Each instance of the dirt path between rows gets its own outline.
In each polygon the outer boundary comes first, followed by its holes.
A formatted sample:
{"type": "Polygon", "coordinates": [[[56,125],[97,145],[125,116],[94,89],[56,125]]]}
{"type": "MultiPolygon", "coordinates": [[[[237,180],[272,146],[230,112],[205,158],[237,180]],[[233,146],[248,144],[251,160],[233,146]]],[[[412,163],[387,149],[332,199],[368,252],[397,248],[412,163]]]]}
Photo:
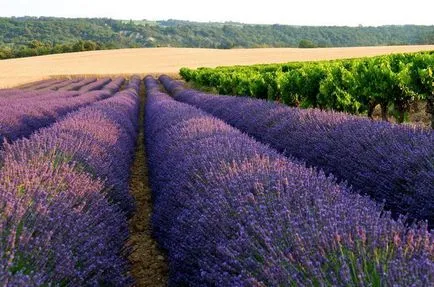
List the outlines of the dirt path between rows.
{"type": "Polygon", "coordinates": [[[157,242],[152,238],[151,231],[151,220],[152,206],[151,191],[148,181],[146,154],[144,139],[144,112],[145,98],[144,87],[142,83],[140,98],[139,131],[136,148],[135,159],[131,170],[132,174],[130,185],[130,190],[136,201],[136,212],[129,222],[130,230],[130,239],[128,245],[132,247],[132,252],[129,258],[132,265],[131,273],[136,281],[135,286],[154,287],[167,286],[167,274],[168,270],[164,255],[158,248],[157,242]]]}

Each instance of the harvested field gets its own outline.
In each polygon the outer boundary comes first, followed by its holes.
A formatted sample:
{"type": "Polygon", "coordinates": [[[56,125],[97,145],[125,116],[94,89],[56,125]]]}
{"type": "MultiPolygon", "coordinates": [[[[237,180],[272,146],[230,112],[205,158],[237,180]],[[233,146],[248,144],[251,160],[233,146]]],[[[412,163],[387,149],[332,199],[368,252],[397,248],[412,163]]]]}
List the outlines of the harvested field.
{"type": "Polygon", "coordinates": [[[92,75],[103,75],[158,74],[162,73],[177,74],[181,67],[189,67],[193,68],[202,66],[213,67],[223,65],[248,65],[253,64],[334,59],[349,58],[380,55],[391,53],[406,52],[414,52],[428,50],[434,50],[434,45],[425,45],[423,46],[396,46],[374,47],[332,48],[303,49],[293,48],[247,49],[216,50],[212,49],[177,48],[158,48],[128,49],[62,54],[0,61],[0,88],[11,87],[34,81],[52,77],[56,77],[92,75]]]}

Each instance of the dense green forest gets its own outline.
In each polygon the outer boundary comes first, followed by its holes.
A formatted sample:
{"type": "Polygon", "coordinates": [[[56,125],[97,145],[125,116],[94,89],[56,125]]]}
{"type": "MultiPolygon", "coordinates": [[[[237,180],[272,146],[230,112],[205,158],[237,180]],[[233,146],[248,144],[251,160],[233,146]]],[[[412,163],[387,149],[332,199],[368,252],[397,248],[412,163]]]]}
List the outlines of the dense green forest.
{"type": "Polygon", "coordinates": [[[278,47],[338,47],[361,46],[392,45],[434,44],[434,26],[419,26],[413,25],[369,27],[325,27],[303,26],[273,25],[254,25],[229,22],[225,23],[201,23],[175,20],[159,21],[125,21],[109,19],[75,19],[44,17],[14,17],[12,18],[0,18],[0,59],[69,52],[106,49],[141,47],[194,47],[227,49],[231,48],[278,47]]]}

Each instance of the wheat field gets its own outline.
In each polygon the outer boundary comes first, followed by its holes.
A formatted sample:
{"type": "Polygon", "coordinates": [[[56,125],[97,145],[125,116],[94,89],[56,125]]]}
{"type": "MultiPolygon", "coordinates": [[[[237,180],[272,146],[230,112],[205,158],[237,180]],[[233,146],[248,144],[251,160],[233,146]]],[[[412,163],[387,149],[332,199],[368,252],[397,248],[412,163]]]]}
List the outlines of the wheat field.
{"type": "Polygon", "coordinates": [[[245,65],[267,63],[277,63],[295,61],[305,61],[350,58],[380,55],[392,53],[434,50],[434,45],[425,45],[421,46],[394,46],[308,49],[288,48],[242,49],[221,50],[211,49],[183,48],[149,48],[127,49],[62,54],[7,60],[0,61],[0,88],[12,87],[33,81],[54,77],[98,75],[162,74],[160,73],[176,74],[181,67],[200,67],[204,66],[211,67],[227,65],[245,65]]]}

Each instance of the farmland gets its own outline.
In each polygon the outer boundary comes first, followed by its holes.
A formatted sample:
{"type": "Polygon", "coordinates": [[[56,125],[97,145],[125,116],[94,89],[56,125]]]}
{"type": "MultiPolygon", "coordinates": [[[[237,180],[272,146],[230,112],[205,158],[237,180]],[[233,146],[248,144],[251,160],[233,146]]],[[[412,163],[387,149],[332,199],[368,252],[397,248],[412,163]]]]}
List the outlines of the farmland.
{"type": "Polygon", "coordinates": [[[0,88],[11,87],[47,78],[59,76],[69,77],[90,76],[109,76],[138,74],[144,76],[148,74],[177,74],[182,67],[194,68],[203,66],[212,67],[227,65],[246,65],[272,63],[280,63],[292,61],[307,61],[349,58],[380,55],[402,52],[410,52],[434,50],[434,45],[426,45],[422,46],[395,46],[373,47],[338,48],[301,49],[293,48],[265,49],[236,49],[226,50],[204,49],[172,48],[130,49],[75,53],[6,60],[0,61],[0,88]]]}
{"type": "Polygon", "coordinates": [[[81,285],[85,282],[96,284],[106,282],[123,285],[132,281],[126,274],[127,261],[124,255],[124,245],[128,237],[127,217],[134,209],[134,201],[128,190],[128,170],[133,157],[138,115],[138,92],[140,79],[134,77],[123,90],[119,91],[125,79],[109,80],[85,80],[65,84],[78,92],[72,95],[57,86],[55,94],[50,88],[57,84],[30,86],[24,91],[5,91],[16,94],[12,97],[6,97],[1,108],[15,107],[16,115],[2,118],[0,128],[5,141],[1,153],[0,187],[2,212],[1,223],[2,237],[0,277],[3,285],[38,285],[51,283],[81,285]],[[40,93],[31,98],[36,113],[29,114],[17,107],[33,88],[40,93]],[[80,99],[81,106],[63,105],[59,108],[53,101],[53,97],[61,98],[71,96],[68,102],[74,103],[80,99]]]}
{"type": "Polygon", "coordinates": [[[434,128],[434,99],[432,93],[434,58],[434,52],[422,52],[418,53],[405,53],[367,58],[309,62],[305,63],[300,62],[279,64],[209,68],[201,68],[196,70],[185,68],[181,68],[181,75],[186,80],[207,88],[212,88],[222,94],[238,95],[278,101],[290,106],[298,106],[306,108],[316,108],[340,111],[356,114],[364,114],[372,118],[376,107],[381,105],[381,115],[383,120],[389,121],[389,113],[393,114],[398,122],[403,123],[411,107],[417,105],[422,101],[426,102],[426,113],[431,115],[431,127],[434,128]]]}
{"type": "MultiPolygon", "coordinates": [[[[275,63],[296,60],[312,61],[366,56],[384,69],[365,69],[359,78],[374,74],[365,84],[373,89],[386,82],[383,73],[398,81],[382,90],[397,86],[403,90],[417,91],[418,100],[428,101],[433,83],[431,53],[379,56],[392,52],[430,50],[434,47],[377,47],[371,49],[347,48],[304,50],[302,56],[299,49],[241,50],[225,51],[180,49],[122,50],[46,56],[0,62],[7,72],[0,75],[3,86],[21,86],[0,91],[0,286],[19,286],[62,285],[69,286],[359,286],[430,286],[434,280],[434,134],[431,128],[373,120],[363,114],[369,111],[369,98],[357,91],[359,106],[352,102],[347,106],[317,103],[298,91],[290,94],[292,84],[280,85],[280,89],[260,95],[236,96],[240,84],[222,85],[221,78],[209,77],[218,71],[225,76],[243,69],[277,69],[284,74],[309,67],[312,63],[261,65],[247,68],[183,69],[180,75],[209,87],[224,88],[225,96],[204,92],[162,73],[177,76],[178,68],[243,64],[275,63]],[[296,97],[302,104],[289,106],[280,98],[296,97]],[[298,68],[281,71],[284,65],[298,68]]],[[[358,59],[320,63],[326,71],[335,71],[327,65],[340,65],[339,72],[348,67],[368,67],[358,59]]],[[[302,72],[304,83],[314,83],[307,69],[302,72]]],[[[337,87],[334,77],[328,88],[337,87]]],[[[289,76],[280,74],[279,79],[290,80],[289,76]]],[[[248,86],[252,77],[244,75],[248,86]]]]}
{"type": "MultiPolygon", "coordinates": [[[[307,167],[304,162],[289,155],[286,156],[246,135],[243,126],[261,132],[262,118],[259,116],[256,125],[249,121],[249,115],[261,115],[264,103],[239,97],[239,103],[227,102],[226,115],[232,114],[234,122],[227,116],[223,116],[225,109],[213,104],[206,96],[223,101],[227,99],[183,89],[183,85],[161,76],[160,81],[176,100],[161,92],[157,82],[151,78],[145,79],[148,99],[146,116],[151,186],[155,195],[153,222],[157,239],[167,252],[171,268],[170,284],[176,285],[205,285],[217,282],[223,286],[280,286],[284,285],[307,286],[322,284],[345,286],[356,284],[393,285],[425,284],[412,268],[420,265],[406,262],[424,258],[417,255],[404,256],[399,250],[412,250],[430,257],[433,239],[424,222],[408,227],[403,216],[385,211],[383,206],[344,183],[338,184],[334,177],[307,167]],[[244,105],[249,108],[245,113],[235,110],[244,105]],[[417,233],[418,240],[422,245],[412,243],[417,233]],[[394,268],[392,262],[398,262],[399,269],[394,268]],[[379,270],[388,269],[387,274],[379,270]],[[405,244],[419,247],[414,249],[405,244]]],[[[421,131],[422,137],[427,137],[427,153],[421,163],[428,170],[420,172],[427,176],[427,184],[415,185],[432,190],[434,177],[432,161],[434,149],[431,131],[421,131]]],[[[394,202],[394,193],[389,197],[384,194],[379,201],[394,202]]],[[[329,125],[325,116],[312,125],[329,125]]],[[[432,278],[432,268],[426,265],[426,277],[432,278]]],[[[386,126],[383,131],[396,132],[393,126],[386,126]]],[[[402,126],[404,137],[413,138],[402,126]]],[[[400,162],[394,165],[399,169],[407,164],[400,162]]],[[[426,207],[433,201],[429,199],[421,203],[426,207]]],[[[264,132],[262,136],[273,139],[273,135],[264,132]]],[[[325,144],[318,142],[313,148],[321,148],[325,144]]],[[[406,202],[400,202],[400,208],[405,208],[406,202]]],[[[303,129],[308,136],[313,130],[303,129]]],[[[369,176],[371,171],[363,170],[369,176]]],[[[384,141],[380,146],[388,146],[384,141]]],[[[365,174],[360,174],[359,181],[365,174]]]]}

